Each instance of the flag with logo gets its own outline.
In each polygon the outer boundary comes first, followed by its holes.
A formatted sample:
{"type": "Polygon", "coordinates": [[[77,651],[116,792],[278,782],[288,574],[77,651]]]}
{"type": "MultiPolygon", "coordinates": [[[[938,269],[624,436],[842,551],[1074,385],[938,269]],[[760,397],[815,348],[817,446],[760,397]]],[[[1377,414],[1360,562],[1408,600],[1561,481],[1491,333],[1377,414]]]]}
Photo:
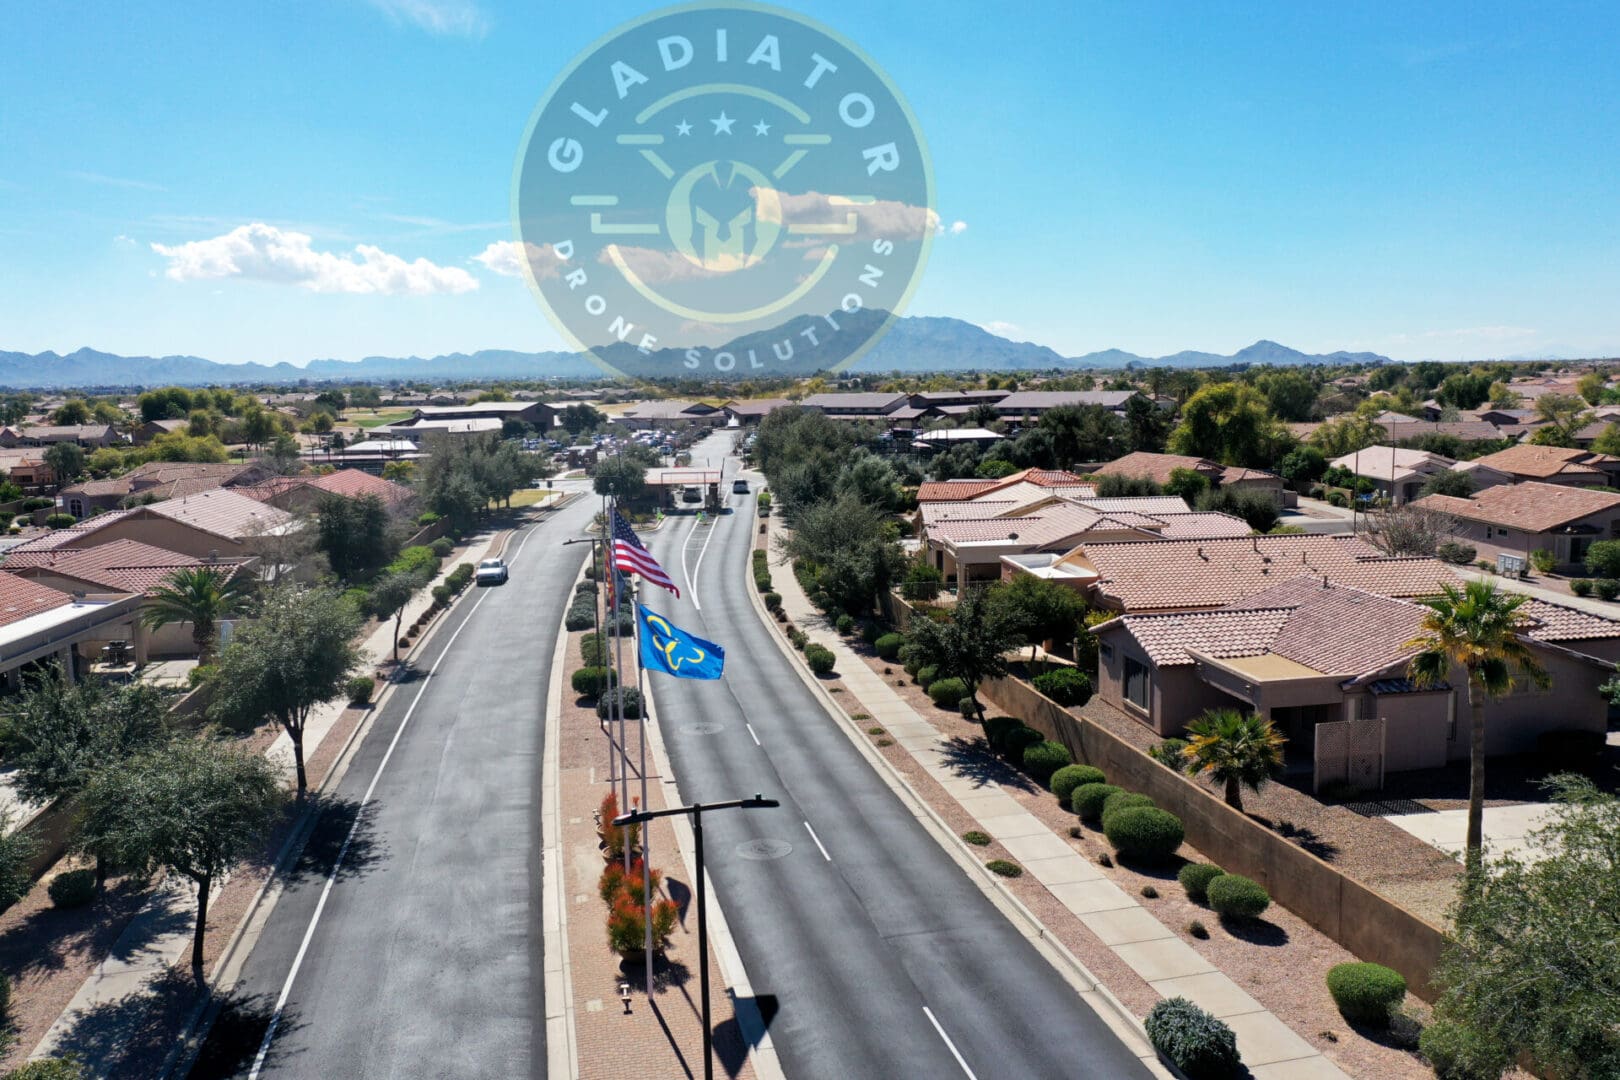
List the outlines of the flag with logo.
{"type": "Polygon", "coordinates": [[[722,647],[681,629],[643,605],[637,604],[641,667],[645,670],[660,672],[677,678],[718,680],[723,674],[724,652],[722,647]]]}

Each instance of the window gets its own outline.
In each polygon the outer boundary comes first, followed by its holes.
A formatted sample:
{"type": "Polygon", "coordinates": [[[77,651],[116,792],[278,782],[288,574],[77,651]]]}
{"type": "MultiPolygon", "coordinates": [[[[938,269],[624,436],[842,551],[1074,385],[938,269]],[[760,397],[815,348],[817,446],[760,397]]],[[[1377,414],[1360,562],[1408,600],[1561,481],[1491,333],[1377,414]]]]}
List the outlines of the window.
{"type": "Polygon", "coordinates": [[[1123,691],[1125,699],[1145,712],[1150,711],[1150,673],[1148,667],[1128,656],[1124,660],[1124,672],[1123,691]]]}
{"type": "Polygon", "coordinates": [[[1509,534],[1509,530],[1502,528],[1496,528],[1496,535],[1499,537],[1507,537],[1509,534]]]}
{"type": "Polygon", "coordinates": [[[1114,657],[1114,650],[1111,644],[1104,642],[1098,642],[1098,648],[1099,654],[1103,659],[1111,662],[1114,657]]]}

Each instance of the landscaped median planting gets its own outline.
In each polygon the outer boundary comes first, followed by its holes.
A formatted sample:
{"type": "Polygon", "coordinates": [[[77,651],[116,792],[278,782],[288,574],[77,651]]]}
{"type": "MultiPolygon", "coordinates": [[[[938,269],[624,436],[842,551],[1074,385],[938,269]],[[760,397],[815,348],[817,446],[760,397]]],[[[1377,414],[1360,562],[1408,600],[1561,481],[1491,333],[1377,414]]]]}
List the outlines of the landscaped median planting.
{"type": "Polygon", "coordinates": [[[1210,907],[1225,918],[1244,920],[1258,918],[1270,905],[1270,894],[1257,883],[1242,875],[1222,874],[1209,882],[1206,889],[1207,900],[1210,907]]]}
{"type": "Polygon", "coordinates": [[[818,675],[825,675],[833,673],[836,663],[836,656],[832,651],[817,643],[809,643],[804,648],[804,654],[808,665],[812,672],[818,675]]]}
{"type": "Polygon", "coordinates": [[[1207,888],[1211,881],[1223,875],[1224,871],[1220,867],[1207,863],[1187,863],[1178,873],[1178,879],[1189,899],[1196,903],[1205,903],[1207,899],[1207,888]]]}
{"type": "Polygon", "coordinates": [[[1356,962],[1337,965],[1328,972],[1326,984],[1342,1015],[1351,1022],[1383,1027],[1388,1025],[1393,1012],[1404,1001],[1407,990],[1406,979],[1393,969],[1373,963],[1356,962]]]}
{"type": "Polygon", "coordinates": [[[1159,1002],[1149,1012],[1143,1024],[1152,1046],[1191,1080],[1225,1080],[1241,1075],[1242,1068],[1234,1032],[1226,1024],[1184,998],[1176,997],[1159,1002]]]}
{"type": "Polygon", "coordinates": [[[1078,787],[1088,784],[1106,784],[1106,777],[1101,770],[1089,765],[1070,764],[1057,769],[1051,776],[1049,784],[1050,789],[1057,797],[1060,804],[1069,807],[1073,793],[1078,787]]]}

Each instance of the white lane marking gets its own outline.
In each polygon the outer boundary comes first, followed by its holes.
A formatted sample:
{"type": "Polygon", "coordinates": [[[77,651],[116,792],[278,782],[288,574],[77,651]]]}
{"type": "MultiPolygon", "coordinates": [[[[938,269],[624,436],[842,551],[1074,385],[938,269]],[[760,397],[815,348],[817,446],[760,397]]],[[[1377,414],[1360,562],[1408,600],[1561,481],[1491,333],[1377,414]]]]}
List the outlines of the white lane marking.
{"type": "Polygon", "coordinates": [[[761,746],[760,740],[752,727],[749,723],[745,722],[745,726],[756,745],[757,746],[761,746]]]}
{"type": "MultiPolygon", "coordinates": [[[[273,1014],[251,1068],[249,1080],[258,1080],[293,986],[345,858],[363,818],[365,807],[369,803],[390,759],[436,671],[437,667],[426,674],[418,691],[395,733],[364,794],[320,896],[290,970],[278,997],[273,1014]]],[[[479,608],[494,593],[486,592],[475,602],[471,611],[450,637],[439,657],[441,664],[479,608]]],[[[523,538],[511,559],[515,562],[535,530],[531,529],[523,538]]]]}
{"type": "Polygon", "coordinates": [[[810,823],[806,820],[805,826],[810,835],[823,855],[826,861],[831,861],[830,855],[827,850],[818,837],[810,823]]]}
{"type": "MultiPolygon", "coordinates": [[[[698,599],[696,588],[696,581],[701,569],[703,558],[718,526],[718,516],[705,527],[708,531],[693,570],[692,578],[689,583],[692,590],[692,595],[694,606],[701,611],[701,604],[698,599]]],[[[684,565],[684,551],[683,553],[683,567],[684,565]]]]}
{"type": "Polygon", "coordinates": [[[977,1080],[976,1076],[966,1062],[963,1057],[929,1008],[924,1006],[923,1011],[940,1037],[945,1043],[969,1080],[977,1080]]]}

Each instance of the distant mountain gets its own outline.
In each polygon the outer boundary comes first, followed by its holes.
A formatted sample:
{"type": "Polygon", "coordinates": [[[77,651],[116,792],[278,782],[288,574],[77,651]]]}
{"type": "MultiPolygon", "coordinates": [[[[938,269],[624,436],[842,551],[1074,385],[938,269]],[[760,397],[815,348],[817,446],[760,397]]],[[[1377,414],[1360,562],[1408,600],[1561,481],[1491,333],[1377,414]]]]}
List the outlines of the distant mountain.
{"type": "MultiPolygon", "coordinates": [[[[317,359],[300,366],[285,362],[274,364],[224,364],[193,356],[128,357],[82,348],[71,354],[0,352],[0,387],[33,388],[268,383],[323,381],[590,378],[601,370],[583,355],[564,351],[530,352],[486,350],[425,358],[372,356],[356,361],[317,359]]],[[[1223,367],[1237,364],[1274,365],[1381,363],[1389,359],[1374,353],[1307,354],[1265,339],[1230,355],[1190,350],[1152,359],[1114,348],[1067,359],[1045,345],[1008,340],[974,324],[954,318],[918,316],[900,318],[857,367],[868,372],[1015,371],[1094,369],[1116,370],[1128,367],[1223,367]]],[[[632,345],[613,345],[602,352],[625,368],[677,375],[713,375],[712,370],[689,371],[680,350],[665,349],[648,358],[636,356],[632,345]]],[[[726,347],[744,358],[752,348],[761,359],[771,358],[761,373],[781,369],[772,356],[772,343],[782,341],[781,332],[765,332],[736,340],[726,347]]],[[[847,330],[888,317],[884,312],[866,311],[840,317],[847,330]]],[[[818,356],[801,344],[792,366],[798,371],[816,371],[818,356]]],[[[747,374],[746,364],[739,362],[736,374],[747,374]]]]}

